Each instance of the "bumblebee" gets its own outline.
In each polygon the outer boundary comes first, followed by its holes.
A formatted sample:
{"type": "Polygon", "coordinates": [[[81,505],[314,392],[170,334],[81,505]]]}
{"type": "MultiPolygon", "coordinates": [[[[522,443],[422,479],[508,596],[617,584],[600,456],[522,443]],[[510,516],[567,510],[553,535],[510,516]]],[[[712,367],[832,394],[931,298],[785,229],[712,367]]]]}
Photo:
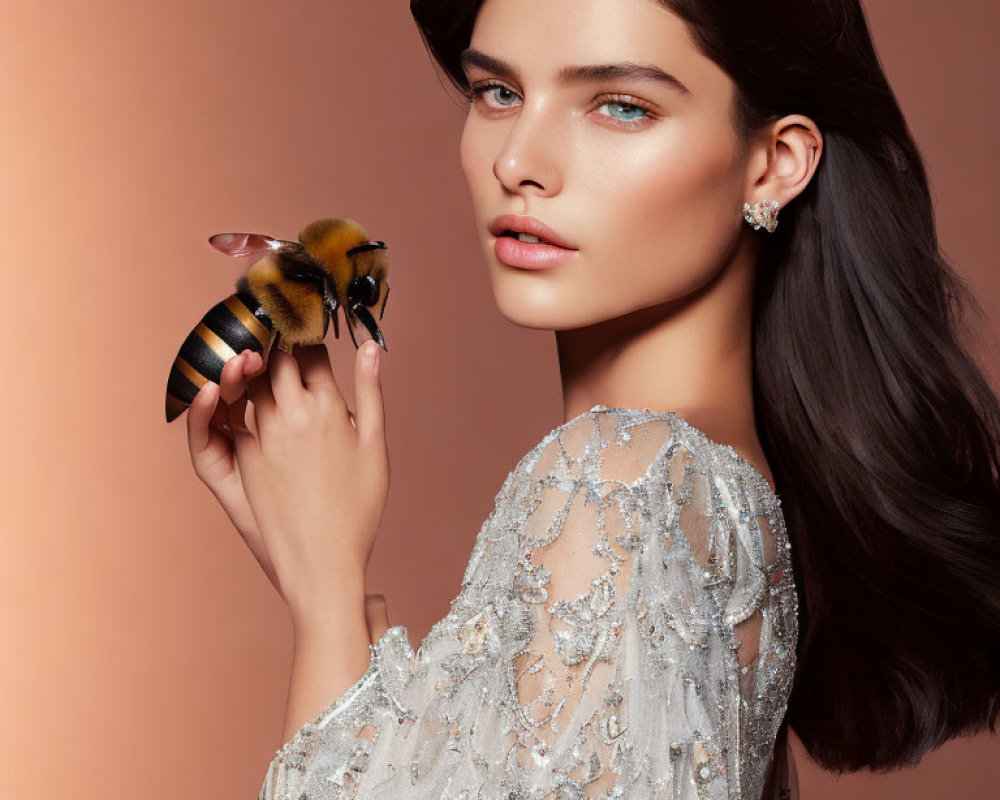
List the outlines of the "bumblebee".
{"type": "Polygon", "coordinates": [[[294,346],[322,343],[332,317],[335,335],[339,340],[338,309],[342,309],[355,347],[373,337],[387,353],[385,341],[373,311],[381,322],[388,296],[386,243],[371,240],[362,226],[352,219],[330,218],[313,221],[298,234],[299,242],[278,239],[264,234],[224,233],[211,236],[208,242],[223,253],[250,261],[247,271],[236,282],[236,292],[211,308],[184,341],[171,368],[167,385],[165,409],[168,424],[187,409],[206,380],[220,383],[223,365],[246,348],[261,353],[265,363],[274,346],[291,355],[294,346]]]}

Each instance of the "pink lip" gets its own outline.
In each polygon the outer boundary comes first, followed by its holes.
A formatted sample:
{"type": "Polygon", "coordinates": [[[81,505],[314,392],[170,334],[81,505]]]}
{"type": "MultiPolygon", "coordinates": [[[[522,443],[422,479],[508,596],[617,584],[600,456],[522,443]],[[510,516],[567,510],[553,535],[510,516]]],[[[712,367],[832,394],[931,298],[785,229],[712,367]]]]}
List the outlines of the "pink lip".
{"type": "Polygon", "coordinates": [[[573,244],[565,240],[554,230],[537,219],[528,215],[521,215],[506,214],[496,217],[490,224],[487,230],[495,236],[500,236],[507,230],[532,234],[548,244],[571,250],[577,249],[573,244]]]}
{"type": "Polygon", "coordinates": [[[578,251],[544,243],[536,243],[522,242],[512,237],[506,236],[498,236],[495,240],[494,250],[497,257],[501,262],[513,267],[536,270],[546,269],[574,258],[578,251]]]}
{"type": "Polygon", "coordinates": [[[505,214],[497,217],[489,224],[489,231],[495,236],[494,251],[500,261],[510,266],[526,269],[546,269],[573,258],[578,251],[553,230],[536,218],[526,215],[505,214]],[[507,230],[529,233],[543,240],[537,243],[523,242],[514,237],[502,235],[507,230]]]}

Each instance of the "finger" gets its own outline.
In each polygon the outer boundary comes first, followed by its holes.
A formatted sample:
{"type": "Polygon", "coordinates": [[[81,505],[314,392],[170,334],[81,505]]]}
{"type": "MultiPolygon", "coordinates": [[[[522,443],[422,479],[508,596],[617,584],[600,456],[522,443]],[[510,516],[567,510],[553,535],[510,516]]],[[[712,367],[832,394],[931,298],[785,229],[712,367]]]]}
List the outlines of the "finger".
{"type": "Polygon", "coordinates": [[[333,370],[328,351],[324,343],[296,348],[296,355],[298,359],[303,384],[307,389],[326,388],[333,387],[342,402],[343,400],[333,370]]]}
{"type": "Polygon", "coordinates": [[[243,395],[240,400],[227,406],[227,414],[228,428],[234,442],[239,446],[238,443],[242,437],[255,438],[247,423],[246,414],[247,406],[246,395],[243,395]]]}
{"type": "Polygon", "coordinates": [[[243,350],[240,354],[229,359],[224,366],[222,372],[220,394],[226,401],[221,418],[230,432],[237,429],[247,432],[243,421],[246,407],[246,390],[244,378],[244,372],[250,350],[243,350]]]}
{"type": "Polygon", "coordinates": [[[278,409],[283,406],[291,407],[301,404],[304,390],[297,358],[279,349],[275,349],[271,354],[269,368],[271,390],[278,409]]]}
{"type": "Polygon", "coordinates": [[[232,436],[228,419],[228,407],[224,404],[219,404],[209,424],[210,430],[216,433],[231,442],[232,436]]]}
{"type": "MultiPolygon", "coordinates": [[[[271,372],[267,370],[247,379],[247,393],[252,406],[255,429],[258,433],[266,426],[268,417],[272,417],[277,413],[277,409],[272,387],[271,372]]],[[[273,365],[276,359],[272,357],[269,363],[273,365]]]]}
{"type": "Polygon", "coordinates": [[[246,408],[245,417],[246,425],[252,434],[259,439],[259,430],[257,420],[256,406],[253,402],[254,395],[258,390],[251,391],[251,383],[257,378],[266,374],[267,368],[266,354],[253,352],[248,358],[244,371],[244,377],[247,387],[247,395],[251,402],[246,408]]]}
{"type": "Polygon", "coordinates": [[[249,378],[255,377],[266,371],[267,367],[266,353],[252,350],[249,350],[247,362],[244,366],[244,377],[249,378]]]}
{"type": "Polygon", "coordinates": [[[371,644],[375,644],[385,633],[389,626],[386,601],[383,595],[374,594],[365,596],[365,611],[371,644]]]}
{"type": "MultiPolygon", "coordinates": [[[[212,429],[218,432],[227,439],[231,441],[232,437],[229,421],[229,405],[220,399],[214,410],[210,424],[212,429]]],[[[221,387],[218,393],[221,397],[221,387]]]]}
{"type": "Polygon", "coordinates": [[[367,340],[358,350],[355,362],[355,418],[360,437],[370,444],[384,443],[384,408],[380,377],[376,370],[382,358],[381,348],[375,340],[367,340]]]}
{"type": "Polygon", "coordinates": [[[234,403],[245,390],[242,384],[242,376],[244,360],[248,350],[243,351],[228,359],[223,367],[220,379],[220,395],[223,402],[227,404],[234,403]]]}
{"type": "Polygon", "coordinates": [[[251,425],[247,413],[247,375],[252,371],[258,370],[262,364],[262,357],[253,350],[244,350],[239,359],[239,372],[234,371],[229,374],[228,378],[231,382],[229,396],[235,396],[235,400],[230,405],[227,417],[230,429],[255,435],[257,433],[255,424],[251,425]]]}
{"type": "Polygon", "coordinates": [[[211,381],[205,381],[193,399],[188,411],[187,426],[189,446],[192,453],[200,453],[206,449],[211,441],[213,435],[222,437],[222,434],[212,429],[211,424],[215,410],[218,404],[219,385],[211,381]]]}
{"type": "Polygon", "coordinates": [[[259,441],[259,430],[257,422],[255,406],[252,403],[247,407],[245,419],[246,426],[254,437],[259,441]]]}

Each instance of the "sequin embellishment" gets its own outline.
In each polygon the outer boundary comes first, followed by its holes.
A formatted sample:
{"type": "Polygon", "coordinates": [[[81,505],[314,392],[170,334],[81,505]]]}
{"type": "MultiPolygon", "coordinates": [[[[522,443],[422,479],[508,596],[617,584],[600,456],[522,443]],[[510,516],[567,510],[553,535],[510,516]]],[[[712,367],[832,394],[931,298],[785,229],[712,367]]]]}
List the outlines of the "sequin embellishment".
{"type": "Polygon", "coordinates": [[[458,596],[414,652],[402,626],[391,627],[371,649],[371,662],[363,677],[274,754],[258,800],[667,800],[760,800],[794,674],[798,606],[781,503],[761,474],[731,447],[715,442],[675,413],[596,406],[550,432],[508,474],[475,541],[458,596]]]}

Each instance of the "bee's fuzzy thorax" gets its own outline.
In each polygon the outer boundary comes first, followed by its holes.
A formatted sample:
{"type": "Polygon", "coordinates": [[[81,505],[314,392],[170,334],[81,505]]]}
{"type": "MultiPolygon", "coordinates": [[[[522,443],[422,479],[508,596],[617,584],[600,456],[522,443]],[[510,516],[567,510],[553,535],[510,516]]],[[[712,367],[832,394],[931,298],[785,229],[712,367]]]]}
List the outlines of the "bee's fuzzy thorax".
{"type": "Polygon", "coordinates": [[[387,279],[388,265],[384,242],[371,242],[366,230],[355,220],[344,218],[322,218],[311,223],[301,230],[298,243],[269,235],[242,231],[214,234],[208,243],[230,257],[244,257],[249,262],[245,273],[236,281],[236,292],[211,308],[183,342],[169,374],[165,399],[165,416],[168,424],[186,410],[206,381],[219,382],[225,363],[246,348],[262,354],[265,360],[275,347],[293,355],[294,345],[322,344],[331,321],[339,339],[338,313],[342,311],[354,344],[358,347],[357,333],[368,334],[387,350],[379,324],[389,291],[387,279]]]}
{"type": "Polygon", "coordinates": [[[353,268],[346,254],[348,250],[369,240],[366,230],[355,220],[343,218],[327,218],[312,222],[299,233],[299,240],[314,259],[329,268],[339,287],[344,287],[353,275],[353,268]]]}
{"type": "Polygon", "coordinates": [[[266,257],[252,266],[244,277],[247,288],[261,303],[287,344],[315,344],[322,341],[325,330],[322,298],[314,286],[285,278],[275,257],[266,257]]]}

